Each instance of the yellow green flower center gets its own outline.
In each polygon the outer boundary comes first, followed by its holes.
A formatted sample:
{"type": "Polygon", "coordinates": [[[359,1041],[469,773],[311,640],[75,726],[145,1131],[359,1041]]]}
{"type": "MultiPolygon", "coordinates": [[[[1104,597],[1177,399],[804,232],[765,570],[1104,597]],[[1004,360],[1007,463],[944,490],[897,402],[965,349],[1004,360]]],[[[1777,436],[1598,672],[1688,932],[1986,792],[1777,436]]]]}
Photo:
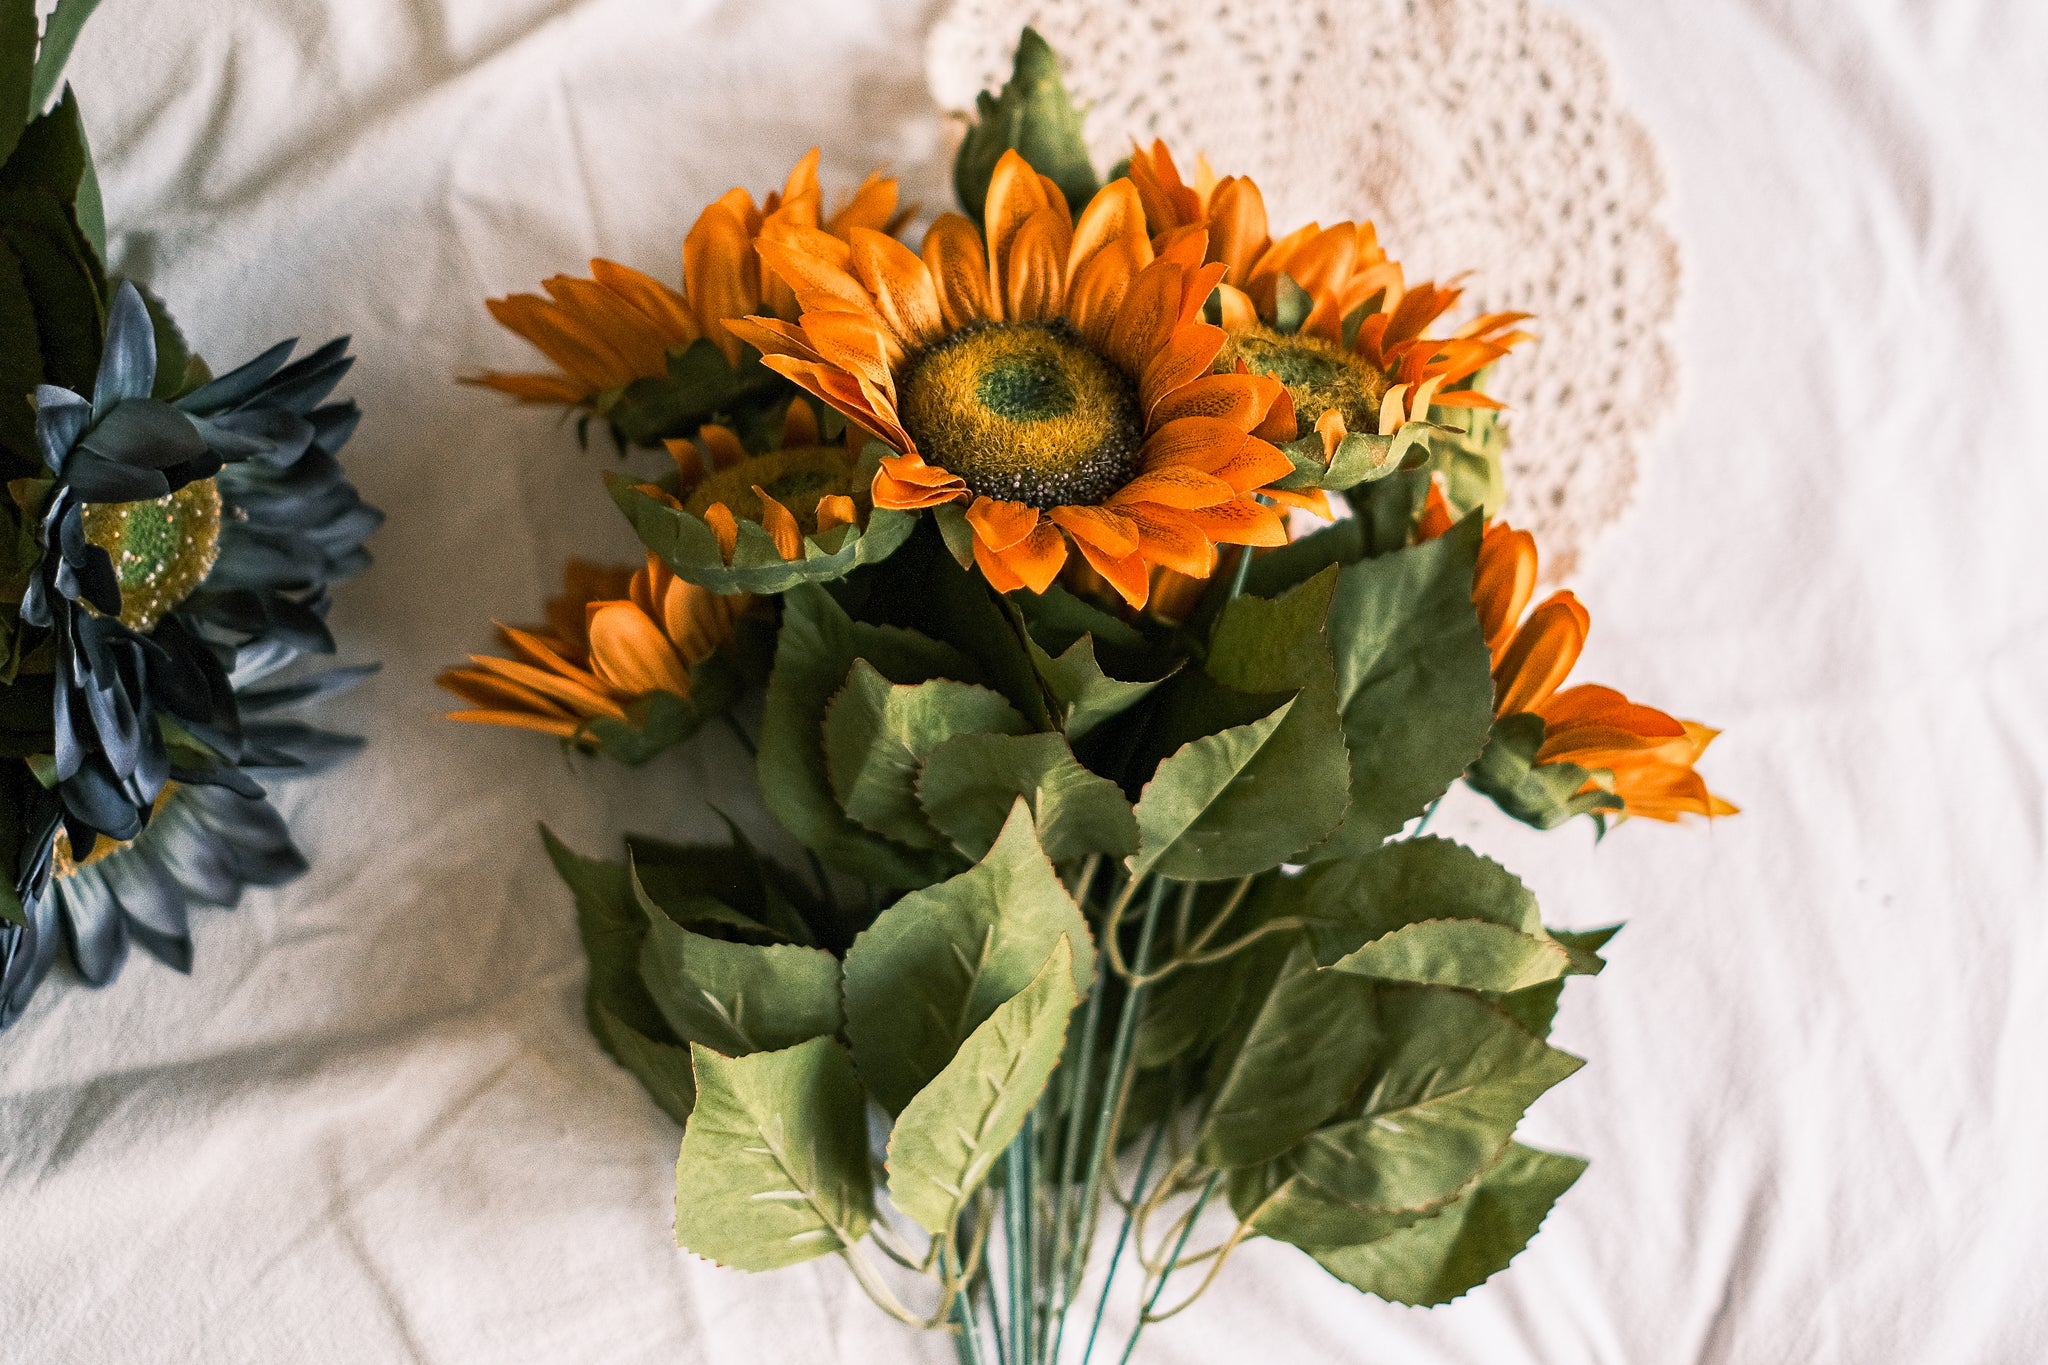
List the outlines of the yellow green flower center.
{"type": "Polygon", "coordinates": [[[854,493],[854,460],[843,447],[816,446],[781,449],[753,457],[708,475],[691,490],[684,509],[699,518],[714,504],[723,503],[738,519],[760,522],[764,508],[753,488],[759,487],[789,511],[807,534],[816,531],[816,509],[821,498],[854,493]]]}
{"type": "Polygon", "coordinates": [[[918,356],[902,386],[901,418],[925,460],[960,477],[974,494],[1041,507],[1100,504],[1139,473],[1145,428],[1134,381],[1063,322],[992,324],[963,329],[918,356]]]}
{"type": "Polygon", "coordinates": [[[1386,375],[1366,359],[1323,338],[1305,334],[1283,335],[1265,328],[1233,334],[1214,364],[1218,372],[1230,372],[1241,358],[1253,372],[1279,380],[1288,389],[1296,410],[1297,438],[1309,434],[1326,411],[1337,410],[1349,432],[1377,432],[1379,405],[1390,385],[1386,375]]]}
{"type": "Polygon", "coordinates": [[[215,481],[209,479],[188,484],[177,492],[155,500],[113,504],[91,504],[83,509],[83,527],[88,541],[105,549],[111,558],[122,596],[121,623],[139,632],[148,632],[163,616],[197,589],[214,565],[219,550],[223,503],[215,481]]]}

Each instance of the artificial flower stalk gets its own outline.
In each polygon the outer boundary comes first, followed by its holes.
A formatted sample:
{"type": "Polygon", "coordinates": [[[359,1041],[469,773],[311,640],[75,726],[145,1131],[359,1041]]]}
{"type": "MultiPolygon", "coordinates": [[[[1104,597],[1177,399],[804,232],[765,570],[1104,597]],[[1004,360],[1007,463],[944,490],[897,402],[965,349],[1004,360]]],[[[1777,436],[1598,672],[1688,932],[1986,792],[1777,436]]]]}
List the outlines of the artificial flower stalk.
{"type": "Polygon", "coordinates": [[[1571,599],[1522,619],[1536,580],[1532,546],[1497,522],[1505,433],[1483,381],[1524,338],[1518,314],[1447,322],[1459,292],[1408,283],[1368,223],[1275,232],[1250,178],[1186,182],[1159,145],[1132,155],[1127,175],[1097,175],[1049,49],[1029,31],[955,162],[960,212],[940,216],[913,249],[892,224],[784,210],[811,201],[809,181],[741,224],[727,256],[745,287],[661,295],[608,269],[614,299],[557,282],[560,327],[573,299],[590,352],[634,363],[497,386],[628,426],[671,458],[613,474],[608,491],[651,554],[643,584],[507,641],[526,661],[478,660],[447,683],[480,704],[474,718],[543,729],[586,752],[635,763],[724,720],[744,741],[767,810],[803,851],[809,875],[779,865],[734,826],[730,844],[679,846],[628,836],[622,858],[580,856],[548,836],[591,960],[587,1019],[599,1042],[683,1128],[676,1169],[676,1241],[728,1267],[763,1272],[829,1255],[898,1321],[952,1334],[970,1365],[1067,1365],[1135,1353],[1142,1336],[1215,1283],[1238,1245],[1262,1235],[1296,1246],[1328,1274],[1395,1303],[1448,1303],[1501,1270],[1586,1164],[1514,1141],[1526,1110],[1582,1063],[1549,1042],[1567,982],[1600,971],[1611,930],[1545,926],[1534,895],[1504,868],[1461,843],[1422,834],[1443,792],[1462,778],[1548,829],[1582,814],[1728,814],[1691,768],[1709,735],[1603,691],[1560,687],[1576,655],[1571,599]],[[691,321],[653,334],[622,310],[623,288],[691,321]],[[1111,1297],[1132,1293],[1135,1315],[1120,1349],[1102,1330],[1111,1297]],[[1228,1209],[1231,1230],[1199,1246],[1197,1223],[1228,1209]],[[730,708],[760,686],[758,735],[730,708]],[[677,630],[679,619],[730,623],[731,638],[677,630]],[[1083,1281],[1107,1249],[1106,1279],[1091,1305],[1083,1281]]]}
{"type": "Polygon", "coordinates": [[[0,261],[0,328],[10,340],[9,394],[0,394],[0,459],[9,496],[0,507],[0,602],[0,711],[10,719],[0,778],[0,852],[10,864],[0,883],[0,1028],[19,1018],[63,951],[88,985],[107,985],[136,946],[181,972],[192,970],[194,911],[234,906],[248,889],[289,883],[309,865],[267,793],[270,782],[317,773],[353,753],[361,741],[308,726],[293,713],[362,680],[373,668],[284,671],[338,648],[326,621],[332,587],[368,567],[364,543],[382,516],[362,501],[337,460],[360,416],[353,402],[328,400],[353,363],[342,338],[294,359],[291,340],[218,377],[189,348],[164,305],[131,282],[108,278],[97,185],[74,92],[59,88],[62,65],[92,5],[63,5],[40,26],[32,0],[5,0],[0,7],[0,88],[13,92],[13,108],[0,101],[0,233],[17,246],[0,261]]]}

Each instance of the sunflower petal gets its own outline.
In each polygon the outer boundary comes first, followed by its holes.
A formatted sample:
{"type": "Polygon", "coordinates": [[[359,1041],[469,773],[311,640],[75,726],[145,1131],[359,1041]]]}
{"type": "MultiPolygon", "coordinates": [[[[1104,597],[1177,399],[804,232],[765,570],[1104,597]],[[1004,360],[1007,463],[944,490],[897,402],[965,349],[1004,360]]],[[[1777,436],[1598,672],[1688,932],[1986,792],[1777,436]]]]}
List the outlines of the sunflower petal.
{"type": "Polygon", "coordinates": [[[828,495],[819,499],[815,513],[817,528],[820,534],[842,525],[857,525],[857,508],[853,499],[846,495],[828,495]]]}
{"type": "Polygon", "coordinates": [[[874,296],[884,318],[909,347],[929,344],[941,335],[945,325],[932,275],[918,255],[895,239],[864,227],[854,229],[849,238],[856,275],[874,296]]]}
{"type": "Polygon", "coordinates": [[[686,236],[683,245],[684,291],[704,333],[721,349],[730,364],[739,364],[741,343],[723,329],[709,325],[717,320],[742,317],[762,310],[754,264],[757,257],[747,222],[723,204],[715,203],[701,214],[686,236]]]}
{"type": "Polygon", "coordinates": [[[1140,543],[1135,526],[1128,518],[1110,508],[1089,506],[1060,506],[1050,510],[1047,515],[1081,546],[1093,546],[1108,558],[1120,561],[1136,553],[1140,543]]]}
{"type": "Polygon", "coordinates": [[[1181,518],[1210,539],[1220,544],[1272,547],[1287,544],[1289,538],[1284,518],[1274,509],[1253,498],[1244,497],[1209,506],[1181,511],[1181,518]]]}
{"type": "Polygon", "coordinates": [[[989,288],[989,269],[981,237],[970,221],[960,214],[942,214],[926,233],[921,255],[934,281],[945,328],[958,329],[977,322],[1000,320],[1001,310],[989,288]]]}
{"type": "Polygon", "coordinates": [[[1021,584],[1035,593],[1043,593],[1057,577],[1067,558],[1066,542],[1054,525],[1046,521],[1039,521],[1027,536],[1010,547],[996,552],[1004,566],[1013,573],[1021,584]]]}
{"type": "Polygon", "coordinates": [[[1497,716],[1532,712],[1554,693],[1568,675],[1582,651],[1589,627],[1589,616],[1570,591],[1560,591],[1535,609],[1516,633],[1494,670],[1497,716]]]}
{"type": "Polygon", "coordinates": [[[1197,578],[1207,578],[1215,569],[1214,545],[1185,515],[1173,509],[1151,504],[1131,504],[1118,509],[1131,518],[1140,538],[1140,552],[1146,560],[1197,578]]]}
{"type": "Polygon", "coordinates": [[[1533,537],[1528,532],[1498,524],[1488,527],[1477,558],[1473,594],[1485,640],[1497,664],[1534,592],[1539,564],[1533,537]]]}
{"type": "Polygon", "coordinates": [[[686,697],[691,687],[690,678],[661,628],[634,604],[621,602],[606,604],[593,613],[590,624],[593,669],[617,694],[634,697],[662,690],[686,697]]]}
{"type": "Polygon", "coordinates": [[[1007,551],[1030,535],[1038,526],[1040,519],[1039,509],[1023,503],[993,499],[984,496],[975,498],[966,512],[966,518],[975,531],[977,538],[987,544],[991,550],[999,552],[1007,551]]]}
{"type": "Polygon", "coordinates": [[[1059,314],[1064,297],[1064,238],[1069,231],[1064,215],[1050,208],[1030,215],[1013,235],[1004,263],[1005,280],[1004,299],[1006,315],[1011,321],[1041,321],[1059,314]]]}
{"type": "Polygon", "coordinates": [[[1236,496],[1237,490],[1224,480],[1187,465],[1168,465],[1142,472],[1112,496],[1109,505],[1118,506],[1131,502],[1153,503],[1178,509],[1200,508],[1228,502],[1236,496]]]}
{"type": "Polygon", "coordinates": [[[709,505],[702,518],[712,530],[720,548],[721,557],[724,563],[730,564],[737,545],[737,521],[730,509],[722,501],[709,505]]]}

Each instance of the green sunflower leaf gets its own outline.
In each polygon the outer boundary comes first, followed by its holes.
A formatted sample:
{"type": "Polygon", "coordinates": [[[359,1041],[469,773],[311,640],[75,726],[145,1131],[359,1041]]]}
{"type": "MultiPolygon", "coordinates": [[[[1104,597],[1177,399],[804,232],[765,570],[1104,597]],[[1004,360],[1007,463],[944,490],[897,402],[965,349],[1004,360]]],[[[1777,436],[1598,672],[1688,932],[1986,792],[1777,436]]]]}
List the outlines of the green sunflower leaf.
{"type": "Polygon", "coordinates": [[[34,434],[34,410],[28,399],[43,378],[42,357],[35,325],[34,305],[29,293],[20,256],[0,236],[0,318],[9,319],[9,325],[0,326],[0,445],[14,456],[16,474],[48,473],[37,450],[34,434]]]}
{"type": "Polygon", "coordinates": [[[12,154],[33,112],[31,105],[37,50],[40,36],[35,0],[0,0],[0,163],[12,154]]]}
{"type": "Polygon", "coordinates": [[[656,908],[679,926],[718,937],[742,936],[747,941],[781,941],[816,946],[811,922],[819,918],[818,908],[802,879],[762,858],[735,824],[727,819],[732,845],[677,845],[639,835],[626,836],[632,882],[643,909],[656,908]]]}
{"type": "Polygon", "coordinates": [[[1542,830],[1556,829],[1577,815],[1622,810],[1623,802],[1611,793],[1587,785],[1593,774],[1571,763],[1536,763],[1546,731],[1541,717],[1526,713],[1503,717],[1495,722],[1483,751],[1465,774],[1468,784],[1490,797],[1506,815],[1542,830]]]}
{"type": "Polygon", "coordinates": [[[1062,936],[1073,946],[1075,989],[1084,994],[1094,974],[1094,945],[1085,921],[1038,844],[1028,809],[1020,800],[989,853],[976,866],[946,882],[903,896],[855,940],[845,959],[846,1030],[862,1080],[879,1103],[896,1114],[951,1061],[963,1042],[1002,1003],[1025,989],[1062,936]]]}
{"type": "Polygon", "coordinates": [[[842,1022],[839,962],[829,953],[809,947],[731,943],[689,932],[658,911],[648,917],[649,931],[640,949],[640,975],[657,1006],[678,1038],[703,1044],[731,1057],[778,1049],[837,1032],[842,1022]]]}
{"type": "Polygon", "coordinates": [[[578,930],[590,965],[585,1000],[587,1025],[605,1051],[643,1084],[655,1101],[679,1123],[688,1118],[694,1093],[688,1058],[641,979],[637,964],[648,921],[635,894],[631,872],[627,864],[583,857],[567,847],[544,826],[540,829],[549,857],[575,897],[578,930]]]}
{"type": "Polygon", "coordinates": [[[902,1110],[888,1142],[887,1165],[890,1201],[935,1237],[952,1233],[965,1206],[1018,1133],[1060,1061],[1070,1016],[1078,1001],[1071,941],[1062,936],[1027,987],[1000,1005],[968,1036],[955,1056],[902,1110]]]}
{"type": "Polygon", "coordinates": [[[1324,628],[1339,576],[1334,566],[1272,598],[1242,595],[1228,602],[1213,628],[1205,667],[1212,677],[1232,688],[1247,693],[1278,692],[1333,678],[1334,662],[1324,628]]]}
{"type": "Polygon", "coordinates": [[[865,1234],[874,1214],[863,1095],[847,1051],[833,1039],[821,1037],[781,1050],[730,1059],[698,1043],[690,1046],[697,1087],[696,1105],[685,1128],[676,1174],[676,1241],[681,1247],[726,1266],[752,1271],[772,1270],[852,1247],[865,1234]]]}
{"type": "Polygon", "coordinates": [[[1101,724],[1125,712],[1149,695],[1164,679],[1126,681],[1107,674],[1098,659],[1094,636],[1085,634],[1056,656],[1049,653],[1033,638],[1026,641],[1031,661],[1052,700],[1057,713],[1053,718],[1070,740],[1079,740],[1101,724]]]}
{"type": "Polygon", "coordinates": [[[1374,1007],[1375,985],[1359,977],[1316,968],[1311,952],[1302,944],[1290,955],[1239,1041],[1209,1080],[1210,1105],[1195,1150],[1205,1164],[1224,1169],[1268,1162],[1299,1142],[1340,1109],[1368,1074],[1382,1031],[1374,1007]]]}
{"type": "Polygon", "coordinates": [[[68,207],[46,188],[35,187],[0,191],[0,236],[20,264],[21,278],[31,302],[41,354],[42,380],[89,393],[96,379],[105,315],[105,280],[68,207]]]}
{"type": "Polygon", "coordinates": [[[1311,1252],[1352,1246],[1379,1239],[1430,1216],[1420,1213],[1391,1213],[1364,1209],[1339,1201],[1301,1177],[1286,1157],[1263,1164],[1228,1171],[1228,1191],[1233,1209],[1260,1234],[1311,1252]]]}
{"type": "Polygon", "coordinates": [[[1229,602],[1212,631],[1206,673],[1228,692],[1189,687],[1176,692],[1177,711],[1166,719],[1175,732],[1183,732],[1212,700],[1293,690],[1294,696],[1261,719],[1197,737],[1163,760],[1141,794],[1137,814],[1143,838],[1134,868],[1181,880],[1218,880],[1266,871],[1317,843],[1340,822],[1349,799],[1332,656],[1323,628],[1338,575],[1331,570],[1273,600],[1241,597],[1229,602]]]}
{"type": "Polygon", "coordinates": [[[917,795],[930,822],[965,856],[979,860],[991,848],[1020,797],[1029,804],[1042,849],[1055,865],[1095,852],[1120,859],[1137,850],[1138,828],[1130,805],[1116,784],[1082,767],[1059,734],[960,734],[932,748],[917,781],[917,795]]]}
{"type": "Polygon", "coordinates": [[[1533,894],[1505,868],[1453,842],[1436,837],[1390,843],[1360,857],[1322,864],[1300,878],[1300,914],[1310,922],[1310,936],[1322,964],[1364,976],[1501,993],[1517,991],[1560,978],[1572,970],[1572,953],[1543,928],[1533,894]]]}
{"type": "Polygon", "coordinates": [[[1505,498],[1503,461],[1508,443],[1508,430],[1496,411],[1478,408],[1459,409],[1462,427],[1438,426],[1432,439],[1433,467],[1444,474],[1447,498],[1460,514],[1479,509],[1489,519],[1498,516],[1505,498]]]}
{"type": "Polygon", "coordinates": [[[988,188],[996,166],[1005,152],[1015,149],[1036,171],[1057,183],[1070,209],[1077,214],[1100,187],[1084,141],[1083,118],[1061,81],[1058,59],[1041,35],[1027,26],[1020,37],[1010,78],[998,95],[983,91],[977,97],[978,120],[968,129],[954,162],[954,187],[964,212],[978,225],[983,221],[988,188]]]}
{"type": "Polygon", "coordinates": [[[1024,647],[1024,631],[979,573],[963,570],[946,550],[934,526],[924,526],[897,552],[841,590],[850,610],[863,621],[907,628],[946,643],[975,661],[974,679],[1001,693],[1033,730],[1049,728],[1052,722],[1041,686],[1024,647]]]}
{"type": "Polygon", "coordinates": [[[87,161],[83,127],[75,95],[68,88],[56,107],[28,122],[12,155],[0,167],[0,189],[43,189],[63,204],[71,204],[77,197],[87,161]]]}
{"type": "Polygon", "coordinates": [[[1339,442],[1320,486],[1328,489],[1342,491],[1385,478],[1399,470],[1429,458],[1432,450],[1431,436],[1442,430],[1422,421],[1409,421],[1391,436],[1359,432],[1349,433],[1339,442]]]}
{"type": "Polygon", "coordinates": [[[1378,1043],[1358,1091],[1364,1100],[1345,1119],[1312,1132],[1290,1153],[1293,1168],[1324,1192],[1345,1203],[1390,1213],[1430,1211],[1461,1196],[1502,1156],[1526,1108],[1546,1090],[1575,1072],[1583,1062],[1532,1037],[1492,1005],[1469,994],[1438,987],[1377,986],[1371,1010],[1379,1030],[1378,1043]]]}
{"type": "Polygon", "coordinates": [[[1449,786],[1482,751],[1491,726],[1493,691],[1489,655],[1470,596],[1481,528],[1475,515],[1434,541],[1349,565],[1340,573],[1327,628],[1336,658],[1337,686],[1349,759],[1351,804],[1341,828],[1311,856],[1323,860],[1365,852],[1399,829],[1449,786]]]}
{"type": "Polygon", "coordinates": [[[834,794],[847,815],[867,828],[915,848],[945,848],[947,840],[926,818],[915,786],[925,758],[942,743],[958,735],[1019,735],[1027,729],[1023,719],[996,691],[944,677],[913,685],[892,684],[863,659],[855,662],[843,686],[828,705],[823,728],[826,765],[834,794]]]}
{"type": "Polygon", "coordinates": [[[1203,881],[1247,876],[1274,868],[1321,842],[1342,821],[1347,797],[1337,698],[1328,681],[1308,685],[1264,718],[1190,741],[1162,762],[1141,793],[1136,812],[1142,838],[1132,874],[1154,873],[1174,880],[1203,881]]]}
{"type": "Polygon", "coordinates": [[[1548,1038],[1566,981],[1570,975],[1590,975],[1599,973],[1606,965],[1598,951],[1622,926],[1615,925],[1582,932],[1550,930],[1551,936],[1563,946],[1571,957],[1571,965],[1566,977],[1495,996],[1494,1003],[1524,1028],[1539,1038],[1548,1038]]]}
{"type": "Polygon", "coordinates": [[[917,683],[936,677],[974,676],[973,665],[956,650],[912,631],[854,622],[823,588],[805,584],[787,594],[776,656],[767,691],[757,764],[760,791],[771,812],[798,840],[833,866],[884,888],[921,887],[948,875],[957,865],[954,854],[907,848],[870,831],[847,817],[833,790],[822,739],[828,705],[858,660],[864,659],[892,683],[917,683]]]}
{"type": "Polygon", "coordinates": [[[44,28],[34,66],[29,105],[31,112],[43,109],[56,89],[80,32],[100,0],[58,0],[44,28]]]}
{"type": "Polygon", "coordinates": [[[1359,1245],[1315,1252],[1315,1259],[1340,1280],[1392,1302],[1415,1306],[1430,1306],[1451,1302],[1505,1268],[1538,1231],[1553,1206],[1587,1168],[1584,1160],[1514,1144],[1471,1193],[1429,1218],[1359,1245]]]}
{"type": "Polygon", "coordinates": [[[733,561],[728,565],[713,528],[702,519],[651,496],[639,480],[608,471],[605,484],[643,544],[681,578],[718,593],[783,594],[798,585],[840,579],[857,567],[883,560],[903,544],[917,523],[913,515],[883,508],[871,511],[866,527],[842,526],[802,539],[802,558],[784,561],[766,531],[756,522],[740,521],[733,561]]]}
{"type": "Polygon", "coordinates": [[[602,1002],[593,1000],[587,1006],[590,1027],[601,1046],[614,1060],[637,1079],[659,1107],[679,1125],[687,1122],[695,1102],[695,1082],[687,1047],[653,1038],[633,1028],[602,1002]]]}

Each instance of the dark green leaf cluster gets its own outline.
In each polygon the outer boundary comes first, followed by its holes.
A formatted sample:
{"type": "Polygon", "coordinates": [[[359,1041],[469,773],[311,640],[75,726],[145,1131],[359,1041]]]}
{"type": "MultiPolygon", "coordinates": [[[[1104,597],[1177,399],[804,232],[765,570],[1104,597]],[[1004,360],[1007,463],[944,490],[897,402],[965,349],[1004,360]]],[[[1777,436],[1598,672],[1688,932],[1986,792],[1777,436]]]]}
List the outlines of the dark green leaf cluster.
{"type": "Polygon", "coordinates": [[[956,877],[902,897],[860,930],[737,837],[732,847],[686,849],[634,838],[622,863],[583,859],[546,835],[557,869],[574,891],[591,971],[587,1002],[590,1026],[606,1047],[686,1129],[677,1174],[677,1239],[690,1250],[741,1269],[767,1270],[854,1246],[875,1215],[866,1118],[869,1098],[893,1116],[885,1174],[893,1205],[936,1237],[946,1237],[1017,1132],[1061,1059],[1068,1018],[1096,975],[1089,923],[1055,874],[1020,799],[981,862],[956,877]]]}
{"type": "MultiPolygon", "coordinates": [[[[1129,1121],[1194,1124],[1193,1161],[1215,1174],[1249,1230],[1294,1243],[1351,1284],[1402,1302],[1442,1302],[1506,1265],[1582,1165],[1512,1142],[1526,1106],[1580,1064],[1544,1042],[1564,979],[1599,970],[1598,941],[1546,930],[1526,888],[1492,862],[1441,839],[1391,841],[1490,749],[1493,683],[1470,592],[1481,527],[1476,514],[1433,541],[1410,543],[1423,485],[1397,472],[1360,497],[1360,515],[1258,559],[1239,590],[1222,578],[1185,624],[1117,614],[1061,589],[1002,597],[954,559],[937,518],[918,521],[896,553],[825,583],[797,581],[783,592],[758,746],[758,784],[767,807],[821,867],[809,881],[765,863],[748,846],[682,851],[633,840],[627,864],[591,864],[550,844],[577,897],[591,962],[591,1027],[686,1128],[676,1210],[681,1243],[727,1264],[760,1270],[852,1247],[875,1220],[878,1181],[898,1211],[950,1248],[978,1225],[973,1198],[1034,1109],[1051,1130],[1102,1103],[1110,1040],[1066,1029],[1078,1001],[1132,1011],[1129,1121]],[[1145,885],[1176,905],[1144,977],[1132,901],[1145,885]],[[894,1118],[884,1172],[870,1171],[862,1118],[868,1101],[894,1118]],[[832,899],[850,881],[865,889],[852,911],[832,899]]],[[[1070,1160],[1071,1135],[1041,1139],[1047,1168],[1070,1160]]]]}

